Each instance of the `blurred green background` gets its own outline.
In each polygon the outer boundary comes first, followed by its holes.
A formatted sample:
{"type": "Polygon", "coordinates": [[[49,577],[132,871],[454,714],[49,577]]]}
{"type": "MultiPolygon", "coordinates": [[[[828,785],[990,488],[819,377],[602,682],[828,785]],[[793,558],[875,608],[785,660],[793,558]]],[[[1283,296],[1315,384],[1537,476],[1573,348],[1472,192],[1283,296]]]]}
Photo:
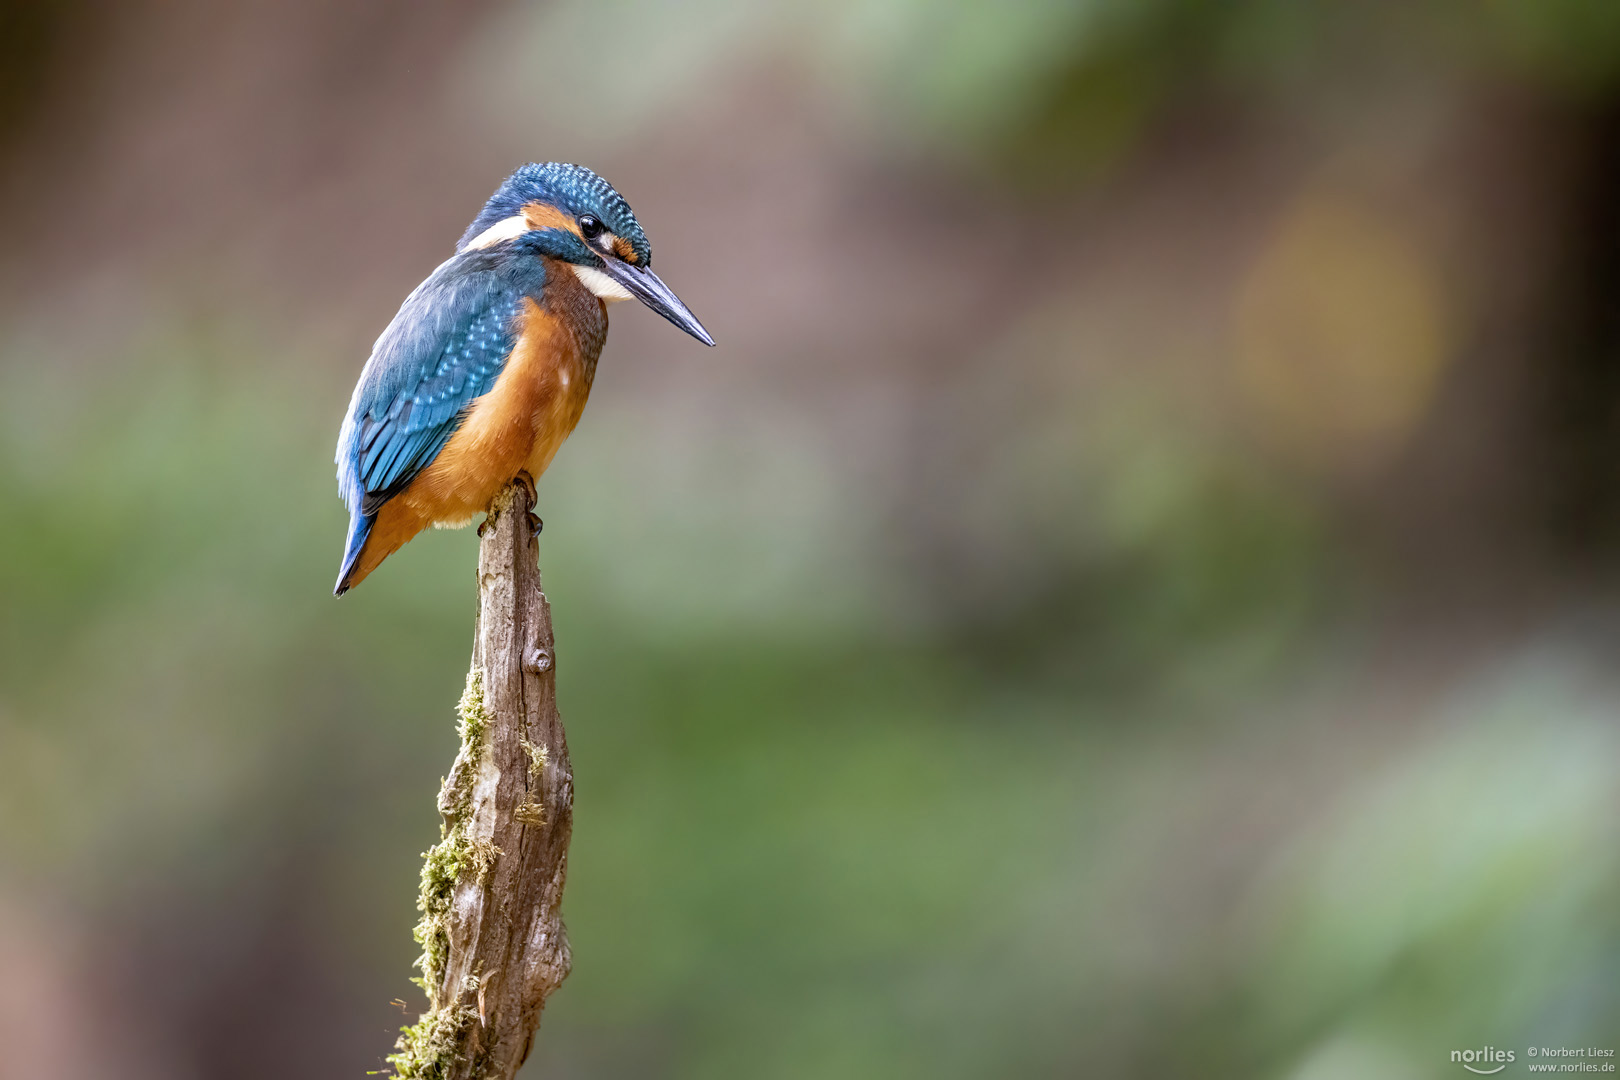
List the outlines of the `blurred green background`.
{"type": "Polygon", "coordinates": [[[655,243],[658,268],[721,342],[707,351],[644,311],[618,307],[587,417],[541,485],[542,549],[578,794],[566,911],[576,970],[548,1007],[528,1077],[1421,1077],[1458,1075],[1462,1048],[1598,1045],[1620,1032],[1620,680],[1620,7],[1611,0],[1206,0],[457,3],[37,0],[0,6],[0,907],[0,1077],[177,1079],[363,1075],[422,1004],[411,976],[413,903],[471,643],[476,542],[470,531],[423,535],[341,603],[329,597],[345,526],[330,464],[338,423],[372,339],[511,167],[531,159],[589,163],[629,197],[655,243]]]}

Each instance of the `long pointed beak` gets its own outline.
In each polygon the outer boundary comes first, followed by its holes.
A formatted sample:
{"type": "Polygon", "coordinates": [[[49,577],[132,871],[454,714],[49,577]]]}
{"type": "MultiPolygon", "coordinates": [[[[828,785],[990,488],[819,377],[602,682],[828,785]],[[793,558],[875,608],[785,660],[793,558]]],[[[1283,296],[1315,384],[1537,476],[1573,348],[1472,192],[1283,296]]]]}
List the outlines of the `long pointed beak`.
{"type": "Polygon", "coordinates": [[[714,340],[687,306],[649,269],[636,266],[617,258],[603,258],[605,272],[652,310],[707,345],[715,346],[714,340]]]}

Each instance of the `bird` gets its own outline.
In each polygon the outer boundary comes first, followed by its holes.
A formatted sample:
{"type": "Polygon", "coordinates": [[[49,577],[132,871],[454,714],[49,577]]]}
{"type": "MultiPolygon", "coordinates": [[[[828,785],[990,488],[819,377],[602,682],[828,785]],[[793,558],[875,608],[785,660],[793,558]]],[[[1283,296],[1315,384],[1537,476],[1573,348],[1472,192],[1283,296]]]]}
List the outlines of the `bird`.
{"type": "Polygon", "coordinates": [[[341,427],[336,451],[337,481],[351,518],[334,595],[341,596],[371,574],[383,561],[427,526],[464,527],[515,479],[534,485],[582,417],[608,327],[607,304],[634,298],[709,347],[715,341],[688,307],[652,272],[650,241],[625,199],[604,179],[585,166],[550,161],[521,166],[500,185],[459,239],[454,253],[412,291],[377,340],[359,377],[341,427]]]}

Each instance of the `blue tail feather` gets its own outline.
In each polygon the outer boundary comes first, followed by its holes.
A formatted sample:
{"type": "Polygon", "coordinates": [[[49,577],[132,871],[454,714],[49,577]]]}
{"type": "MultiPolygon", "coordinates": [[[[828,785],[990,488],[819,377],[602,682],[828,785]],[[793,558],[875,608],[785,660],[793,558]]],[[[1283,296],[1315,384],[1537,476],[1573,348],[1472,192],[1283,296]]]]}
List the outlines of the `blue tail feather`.
{"type": "Polygon", "coordinates": [[[349,588],[349,580],[376,520],[376,514],[367,515],[355,510],[351,512],[351,522],[343,561],[334,591],[335,596],[342,596],[349,588]]]}

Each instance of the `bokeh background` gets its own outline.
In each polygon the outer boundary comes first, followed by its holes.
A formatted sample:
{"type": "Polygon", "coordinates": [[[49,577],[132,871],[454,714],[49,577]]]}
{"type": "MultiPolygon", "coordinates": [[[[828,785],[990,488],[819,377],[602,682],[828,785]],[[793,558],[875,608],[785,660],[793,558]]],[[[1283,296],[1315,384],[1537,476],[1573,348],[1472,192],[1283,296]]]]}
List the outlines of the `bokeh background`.
{"type": "Polygon", "coordinates": [[[0,1008],[0,1076],[32,1079],[361,1077],[422,1003],[410,982],[418,854],[433,840],[474,615],[472,532],[426,534],[342,602],[329,596],[344,529],[330,449],[372,339],[510,169],[529,159],[587,162],[624,191],[654,239],[657,267],[720,340],[708,351],[641,309],[618,307],[586,419],[541,485],[542,554],[579,795],[566,909],[576,971],[551,1003],[527,1077],[1419,1077],[1459,1075],[1454,1048],[1613,1045],[1620,1030],[1620,593],[1620,7],[1611,0],[847,0],[558,3],[14,0],[0,5],[0,1008]]]}

